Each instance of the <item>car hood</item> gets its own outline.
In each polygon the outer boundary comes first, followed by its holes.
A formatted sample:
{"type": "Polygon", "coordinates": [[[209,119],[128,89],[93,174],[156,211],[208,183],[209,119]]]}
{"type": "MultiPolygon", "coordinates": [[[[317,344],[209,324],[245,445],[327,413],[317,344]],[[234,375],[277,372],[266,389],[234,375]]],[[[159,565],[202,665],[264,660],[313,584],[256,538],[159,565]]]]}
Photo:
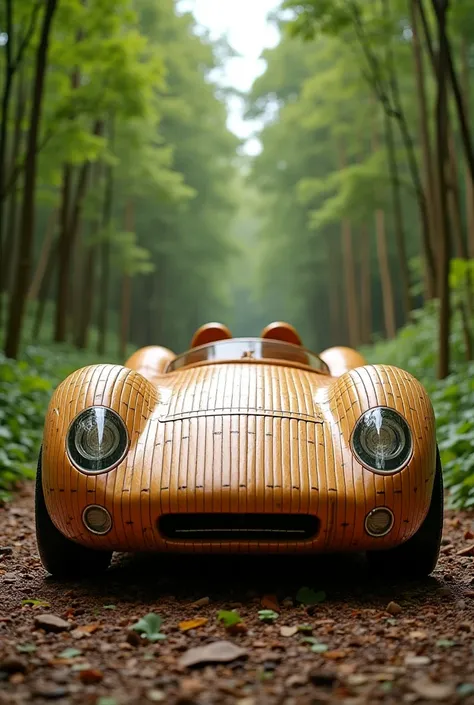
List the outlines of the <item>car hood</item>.
{"type": "Polygon", "coordinates": [[[321,391],[329,388],[335,379],[325,375],[286,366],[261,364],[217,364],[192,368],[170,375],[169,385],[158,386],[158,405],[157,410],[159,421],[164,422],[211,416],[241,415],[297,419],[305,421],[322,422],[322,417],[316,397],[321,391]]]}

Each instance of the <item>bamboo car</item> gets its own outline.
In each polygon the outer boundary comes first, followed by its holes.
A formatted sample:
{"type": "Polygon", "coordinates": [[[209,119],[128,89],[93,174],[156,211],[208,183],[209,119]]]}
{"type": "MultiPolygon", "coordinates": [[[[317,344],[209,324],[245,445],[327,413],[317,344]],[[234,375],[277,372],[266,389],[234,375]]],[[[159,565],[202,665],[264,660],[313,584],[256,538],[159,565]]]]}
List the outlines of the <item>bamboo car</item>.
{"type": "Polygon", "coordinates": [[[408,577],[428,575],[436,565],[441,537],[443,510],[442,473],[436,444],[434,416],[430,401],[419,381],[396,367],[368,364],[355,350],[332,348],[318,356],[304,349],[293,326],[275,322],[262,331],[260,338],[234,338],[222,324],[206,324],[195,333],[190,350],[178,356],[163,347],[145,347],[134,354],[124,366],[98,364],[77,370],[60,384],[49,403],[37,475],[36,520],[38,546],[44,567],[55,576],[93,574],[108,567],[113,551],[128,552],[278,553],[363,552],[378,570],[408,577]]]}

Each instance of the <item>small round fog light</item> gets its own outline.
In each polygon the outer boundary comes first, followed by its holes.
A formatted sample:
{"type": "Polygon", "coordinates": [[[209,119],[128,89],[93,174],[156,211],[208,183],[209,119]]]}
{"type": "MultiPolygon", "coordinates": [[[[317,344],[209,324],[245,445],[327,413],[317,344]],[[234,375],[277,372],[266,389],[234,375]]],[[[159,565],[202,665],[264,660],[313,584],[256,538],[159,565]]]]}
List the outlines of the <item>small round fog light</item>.
{"type": "Polygon", "coordinates": [[[98,505],[90,505],[83,511],[83,521],[87,529],[91,532],[98,535],[103,535],[109,532],[112,527],[112,520],[110,514],[105,508],[98,505]]]}
{"type": "Polygon", "coordinates": [[[381,537],[387,535],[392,528],[394,521],[394,516],[390,509],[383,507],[373,509],[373,510],[367,514],[365,521],[365,528],[368,534],[375,537],[381,537]]]}

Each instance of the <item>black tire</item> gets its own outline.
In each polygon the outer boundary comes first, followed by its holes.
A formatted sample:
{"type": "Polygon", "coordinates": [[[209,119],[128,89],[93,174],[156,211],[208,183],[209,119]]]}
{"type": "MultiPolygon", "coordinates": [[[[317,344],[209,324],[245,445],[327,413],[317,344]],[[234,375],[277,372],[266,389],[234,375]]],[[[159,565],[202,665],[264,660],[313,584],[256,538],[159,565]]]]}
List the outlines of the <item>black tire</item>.
{"type": "Polygon", "coordinates": [[[401,580],[419,579],[429,576],[435,568],[438,560],[443,528],[444,508],[443,479],[442,468],[438,450],[437,449],[436,471],[430,507],[427,516],[418,530],[407,542],[392,549],[381,551],[368,552],[367,556],[371,570],[381,577],[396,577],[401,580]]]}
{"type": "Polygon", "coordinates": [[[77,579],[99,575],[107,570],[113,553],[109,551],[97,551],[80,545],[65,537],[54,525],[48,513],[44,497],[42,482],[42,453],[40,450],[36,478],[35,505],[36,539],[41,560],[46,570],[55,577],[77,579]]]}

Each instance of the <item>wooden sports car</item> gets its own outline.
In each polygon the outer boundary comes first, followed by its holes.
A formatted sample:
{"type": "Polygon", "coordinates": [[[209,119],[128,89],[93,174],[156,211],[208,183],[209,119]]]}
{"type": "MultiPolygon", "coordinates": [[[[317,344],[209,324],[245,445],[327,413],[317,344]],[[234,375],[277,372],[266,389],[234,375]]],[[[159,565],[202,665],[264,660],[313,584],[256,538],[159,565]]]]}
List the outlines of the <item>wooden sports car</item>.
{"type": "Polygon", "coordinates": [[[163,347],[145,347],[134,354],[124,366],[99,364],[80,369],[63,381],[55,391],[48,410],[37,474],[36,522],[39,550],[45,568],[54,575],[94,574],[108,566],[113,552],[154,551],[182,553],[305,553],[363,551],[378,571],[409,577],[429,574],[436,566],[442,530],[443,504],[442,473],[436,444],[434,415],[430,401],[421,384],[406,372],[386,365],[367,365],[357,351],[334,347],[318,356],[306,350],[293,326],[275,322],[254,339],[234,338],[222,324],[206,324],[195,333],[190,350],[178,356],[163,347]]]}

